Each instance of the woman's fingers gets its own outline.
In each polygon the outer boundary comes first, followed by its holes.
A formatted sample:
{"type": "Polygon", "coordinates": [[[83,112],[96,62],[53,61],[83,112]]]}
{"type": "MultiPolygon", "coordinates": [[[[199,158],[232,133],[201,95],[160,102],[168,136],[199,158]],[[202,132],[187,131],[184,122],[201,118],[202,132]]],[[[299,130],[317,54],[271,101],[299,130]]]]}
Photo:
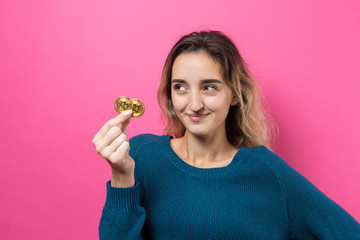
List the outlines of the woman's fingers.
{"type": "Polygon", "coordinates": [[[123,133],[121,134],[113,141],[112,142],[107,148],[113,153],[118,149],[120,145],[126,141],[127,141],[127,136],[123,133]]]}
{"type": "Polygon", "coordinates": [[[126,160],[126,156],[128,155],[130,149],[128,141],[123,141],[119,147],[117,149],[109,158],[109,159],[112,163],[119,164],[124,164],[126,160]]]}
{"type": "Polygon", "coordinates": [[[95,146],[100,144],[98,143],[104,138],[111,128],[118,126],[120,127],[120,130],[126,134],[127,134],[127,127],[130,121],[130,117],[133,111],[129,110],[127,111],[126,111],[121,114],[110,120],[102,127],[94,137],[92,141],[92,142],[95,146]]]}
{"type": "Polygon", "coordinates": [[[130,146],[128,141],[127,132],[127,127],[130,122],[131,118],[132,111],[130,110],[123,113],[108,121],[99,131],[94,137],[92,142],[96,148],[96,150],[102,157],[106,159],[111,166],[114,173],[118,174],[118,173],[127,175],[134,171],[135,163],[133,159],[129,155],[130,146]]]}
{"type": "Polygon", "coordinates": [[[121,133],[119,128],[117,127],[113,127],[108,133],[105,137],[103,141],[98,145],[96,149],[98,153],[106,159],[110,159],[109,158],[117,149],[123,142],[127,140],[127,138],[125,134],[119,134],[121,133]],[[109,136],[107,135],[111,135],[113,128],[115,129],[117,128],[118,130],[118,132],[117,136],[109,136]]]}

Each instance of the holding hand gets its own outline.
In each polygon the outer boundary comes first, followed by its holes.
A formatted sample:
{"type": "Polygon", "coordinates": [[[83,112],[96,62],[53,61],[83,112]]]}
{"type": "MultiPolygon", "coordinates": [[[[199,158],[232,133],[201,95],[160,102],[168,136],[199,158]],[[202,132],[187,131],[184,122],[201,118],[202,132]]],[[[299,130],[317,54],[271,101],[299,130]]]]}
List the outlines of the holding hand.
{"type": "Polygon", "coordinates": [[[114,118],[108,121],[99,131],[95,136],[92,141],[95,147],[97,152],[111,165],[112,171],[111,185],[115,187],[130,187],[135,185],[134,174],[135,162],[129,155],[130,146],[128,141],[127,132],[127,127],[130,122],[131,118],[132,110],[128,110],[114,118]]]}

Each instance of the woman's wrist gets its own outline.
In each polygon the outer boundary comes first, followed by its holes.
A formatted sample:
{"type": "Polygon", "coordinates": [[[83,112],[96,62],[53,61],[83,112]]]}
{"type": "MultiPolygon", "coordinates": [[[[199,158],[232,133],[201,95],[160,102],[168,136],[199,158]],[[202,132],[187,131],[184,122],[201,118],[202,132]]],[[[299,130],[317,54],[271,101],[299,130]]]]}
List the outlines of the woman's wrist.
{"type": "Polygon", "coordinates": [[[128,173],[120,173],[113,169],[112,168],[111,185],[112,187],[125,188],[131,187],[135,186],[135,183],[134,172],[128,173]]]}

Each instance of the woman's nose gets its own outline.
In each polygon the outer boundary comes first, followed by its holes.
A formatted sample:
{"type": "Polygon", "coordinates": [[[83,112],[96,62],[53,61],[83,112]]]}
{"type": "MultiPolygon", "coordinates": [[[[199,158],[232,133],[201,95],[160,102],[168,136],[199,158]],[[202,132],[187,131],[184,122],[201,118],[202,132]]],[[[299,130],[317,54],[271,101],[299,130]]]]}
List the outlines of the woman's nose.
{"type": "Polygon", "coordinates": [[[200,110],[204,107],[201,94],[197,93],[192,93],[190,97],[189,107],[191,111],[196,112],[198,112],[200,110]]]}

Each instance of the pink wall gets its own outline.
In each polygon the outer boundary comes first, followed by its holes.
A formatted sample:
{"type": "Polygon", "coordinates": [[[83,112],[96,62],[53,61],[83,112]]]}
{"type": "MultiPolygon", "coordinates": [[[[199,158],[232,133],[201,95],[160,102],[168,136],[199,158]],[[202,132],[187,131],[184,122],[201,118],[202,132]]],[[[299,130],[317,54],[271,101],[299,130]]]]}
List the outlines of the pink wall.
{"type": "Polygon", "coordinates": [[[146,104],[146,113],[140,119],[133,119],[129,129],[130,135],[148,132],[160,134],[162,128],[158,120],[159,112],[155,94],[166,55],[179,36],[194,30],[207,29],[222,30],[234,39],[262,87],[280,131],[279,142],[276,151],[291,165],[360,221],[360,178],[359,174],[360,112],[360,68],[359,1],[285,1],[225,1],[193,0],[174,1],[68,0],[50,1],[2,0],[0,4],[0,104],[1,108],[0,227],[1,239],[97,239],[99,219],[105,198],[105,183],[111,174],[108,164],[97,155],[91,143],[94,134],[110,118],[115,116],[113,101],[120,95],[140,98],[146,104]]]}

